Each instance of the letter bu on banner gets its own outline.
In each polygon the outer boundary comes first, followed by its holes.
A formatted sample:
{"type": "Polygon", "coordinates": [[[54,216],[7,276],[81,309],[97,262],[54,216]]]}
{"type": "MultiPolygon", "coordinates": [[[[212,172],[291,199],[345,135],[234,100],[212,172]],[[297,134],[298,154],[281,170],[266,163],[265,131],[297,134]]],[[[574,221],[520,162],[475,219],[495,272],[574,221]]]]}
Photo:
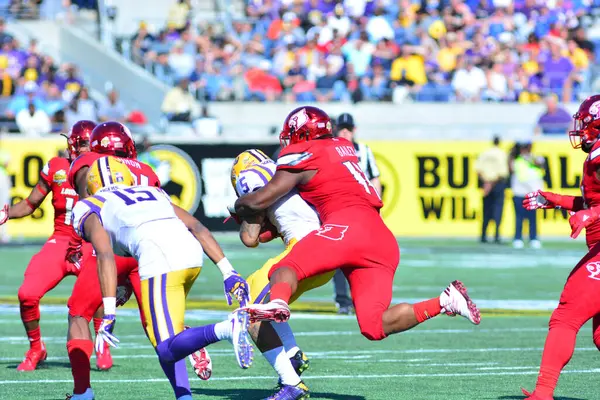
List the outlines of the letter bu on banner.
{"type": "MultiPolygon", "coordinates": [[[[459,141],[447,142],[406,142],[373,141],[366,143],[372,148],[381,173],[381,180],[384,187],[383,195],[384,207],[381,212],[387,224],[396,235],[407,236],[444,236],[479,237],[482,214],[482,196],[474,166],[478,155],[492,145],[488,142],[459,141]]],[[[579,195],[582,169],[586,154],[579,150],[572,150],[567,140],[534,142],[533,153],[546,158],[545,189],[562,194],[579,195]]],[[[538,231],[543,236],[569,236],[568,214],[560,210],[538,210],[538,231]]],[[[511,191],[507,189],[501,231],[504,237],[511,238],[515,228],[515,215],[511,191]]],[[[510,144],[504,147],[508,152],[510,144]]]]}
{"type": "MultiPolygon", "coordinates": [[[[0,146],[9,153],[10,157],[8,171],[14,185],[11,191],[11,203],[13,204],[27,197],[38,181],[40,172],[46,162],[58,155],[58,151],[66,148],[67,144],[65,139],[59,136],[54,138],[29,140],[21,138],[12,138],[4,136],[0,141],[0,146]]],[[[8,234],[15,238],[24,237],[49,237],[53,230],[53,219],[54,215],[51,202],[51,194],[49,194],[39,209],[34,212],[32,216],[14,220],[10,220],[7,224],[8,234]]]]}

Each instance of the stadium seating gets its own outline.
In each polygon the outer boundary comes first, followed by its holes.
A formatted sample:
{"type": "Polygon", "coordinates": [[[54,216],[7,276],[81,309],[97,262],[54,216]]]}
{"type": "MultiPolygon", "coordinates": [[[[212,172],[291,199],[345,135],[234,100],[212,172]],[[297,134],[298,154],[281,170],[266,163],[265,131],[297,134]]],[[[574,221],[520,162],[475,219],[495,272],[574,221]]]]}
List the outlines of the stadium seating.
{"type": "Polygon", "coordinates": [[[142,21],[129,46],[131,58],[169,84],[188,77],[191,90],[201,99],[226,101],[235,99],[264,101],[285,100],[308,101],[399,101],[409,98],[415,101],[496,101],[529,103],[538,101],[547,94],[558,94],[564,102],[574,100],[590,92],[596,74],[593,66],[598,56],[597,38],[587,36],[588,28],[595,25],[600,1],[553,2],[516,0],[512,1],[444,0],[429,2],[418,0],[389,1],[309,0],[290,1],[246,0],[246,18],[231,23],[195,25],[191,23],[190,10],[185,4],[174,4],[164,26],[152,27],[142,21]]]}

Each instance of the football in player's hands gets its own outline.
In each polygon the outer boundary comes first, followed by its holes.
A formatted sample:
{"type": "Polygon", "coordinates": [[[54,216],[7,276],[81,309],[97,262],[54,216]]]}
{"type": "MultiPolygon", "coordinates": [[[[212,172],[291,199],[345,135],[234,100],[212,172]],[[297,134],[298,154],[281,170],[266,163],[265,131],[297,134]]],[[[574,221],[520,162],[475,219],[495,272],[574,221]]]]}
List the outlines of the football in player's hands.
{"type": "Polygon", "coordinates": [[[116,306],[119,307],[125,305],[130,298],[132,294],[133,290],[132,286],[129,280],[123,285],[121,285],[117,286],[116,297],[116,306]]]}
{"type": "Polygon", "coordinates": [[[8,214],[9,206],[10,205],[6,204],[0,209],[0,225],[2,225],[7,222],[9,218],[8,214]]]}

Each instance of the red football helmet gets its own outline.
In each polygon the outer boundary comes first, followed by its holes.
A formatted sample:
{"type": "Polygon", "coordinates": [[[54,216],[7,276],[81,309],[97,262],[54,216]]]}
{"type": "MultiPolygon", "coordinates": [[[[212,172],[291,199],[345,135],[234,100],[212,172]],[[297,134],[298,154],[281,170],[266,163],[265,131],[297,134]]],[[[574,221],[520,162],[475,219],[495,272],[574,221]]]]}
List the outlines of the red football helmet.
{"type": "Polygon", "coordinates": [[[317,107],[309,106],[305,106],[294,109],[286,118],[280,136],[281,147],[284,147],[288,145],[316,139],[328,135],[332,135],[332,127],[331,120],[327,113],[317,107]]]}
{"type": "Polygon", "coordinates": [[[91,150],[96,153],[111,155],[131,159],[137,159],[137,154],[135,146],[131,133],[128,128],[119,122],[110,121],[99,124],[93,131],[90,138],[91,150]]]}
{"type": "Polygon", "coordinates": [[[81,150],[82,147],[88,147],[90,142],[90,137],[91,133],[96,126],[95,122],[87,120],[80,120],[73,125],[70,130],[68,136],[64,135],[67,138],[69,155],[72,161],[82,153],[81,150]]]}
{"type": "Polygon", "coordinates": [[[574,116],[574,129],[569,131],[569,135],[571,143],[574,148],[581,148],[588,153],[600,135],[600,95],[593,95],[584,100],[574,116]]]}

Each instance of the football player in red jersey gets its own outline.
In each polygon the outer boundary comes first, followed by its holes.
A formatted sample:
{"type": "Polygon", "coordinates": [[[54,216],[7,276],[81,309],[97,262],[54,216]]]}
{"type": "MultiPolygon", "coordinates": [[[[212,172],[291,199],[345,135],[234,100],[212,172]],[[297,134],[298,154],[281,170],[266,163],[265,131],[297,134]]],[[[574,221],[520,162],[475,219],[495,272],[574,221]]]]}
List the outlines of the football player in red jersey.
{"type": "Polygon", "coordinates": [[[528,210],[551,208],[559,208],[573,212],[569,220],[572,231],[570,236],[575,239],[585,227],[586,240],[589,251],[570,273],[560,297],[559,305],[553,312],[549,322],[549,329],[544,348],[537,383],[533,394],[523,390],[530,400],[551,400],[561,371],[573,355],[577,335],[581,327],[589,320],[593,318],[593,342],[600,348],[600,186],[600,95],[594,95],[582,102],[574,117],[574,130],[568,133],[574,148],[581,149],[588,154],[583,166],[582,191],[583,196],[569,196],[541,191],[536,191],[528,194],[523,202],[523,206],[528,210]]]}
{"type": "MultiPolygon", "coordinates": [[[[8,219],[17,219],[31,215],[42,203],[49,193],[52,192],[52,205],[54,209],[54,231],[38,253],[32,257],[25,272],[23,282],[18,292],[21,316],[31,347],[26,353],[24,361],[17,367],[17,371],[32,371],[48,356],[42,339],[39,324],[40,316],[39,303],[41,298],[68,275],[79,275],[79,269],[77,265],[65,261],[65,255],[68,250],[70,240],[78,240],[72,225],[72,209],[79,196],[67,180],[70,161],[66,158],[54,157],[46,163],[40,174],[40,179],[27,198],[11,206],[4,205],[0,218],[0,225],[6,223],[8,219]]],[[[96,124],[91,121],[80,121],[72,126],[68,139],[69,154],[72,159],[80,154],[89,151],[89,137],[96,124]]],[[[92,246],[86,245],[81,252],[91,256],[92,246]]]]}
{"type": "MultiPolygon", "coordinates": [[[[316,207],[322,222],[321,228],[309,234],[297,243],[288,255],[272,267],[270,272],[271,300],[268,304],[253,304],[247,308],[254,320],[286,321],[290,315],[288,301],[297,289],[298,282],[306,278],[341,268],[348,279],[361,333],[370,340],[381,340],[393,333],[405,331],[442,312],[463,316],[475,324],[481,323],[479,311],[469,298],[465,287],[458,281],[452,282],[440,296],[414,305],[403,303],[390,307],[394,274],[399,262],[399,251],[396,239],[379,214],[382,202],[377,192],[371,185],[358,165],[358,160],[352,143],[342,138],[333,138],[330,118],[322,109],[307,106],[295,109],[286,118],[280,138],[283,147],[277,162],[277,170],[271,181],[262,188],[236,200],[234,213],[243,218],[256,216],[296,186],[304,200],[316,207]]],[[[289,388],[288,392],[280,392],[276,398],[302,398],[295,388],[289,388]]]]}

